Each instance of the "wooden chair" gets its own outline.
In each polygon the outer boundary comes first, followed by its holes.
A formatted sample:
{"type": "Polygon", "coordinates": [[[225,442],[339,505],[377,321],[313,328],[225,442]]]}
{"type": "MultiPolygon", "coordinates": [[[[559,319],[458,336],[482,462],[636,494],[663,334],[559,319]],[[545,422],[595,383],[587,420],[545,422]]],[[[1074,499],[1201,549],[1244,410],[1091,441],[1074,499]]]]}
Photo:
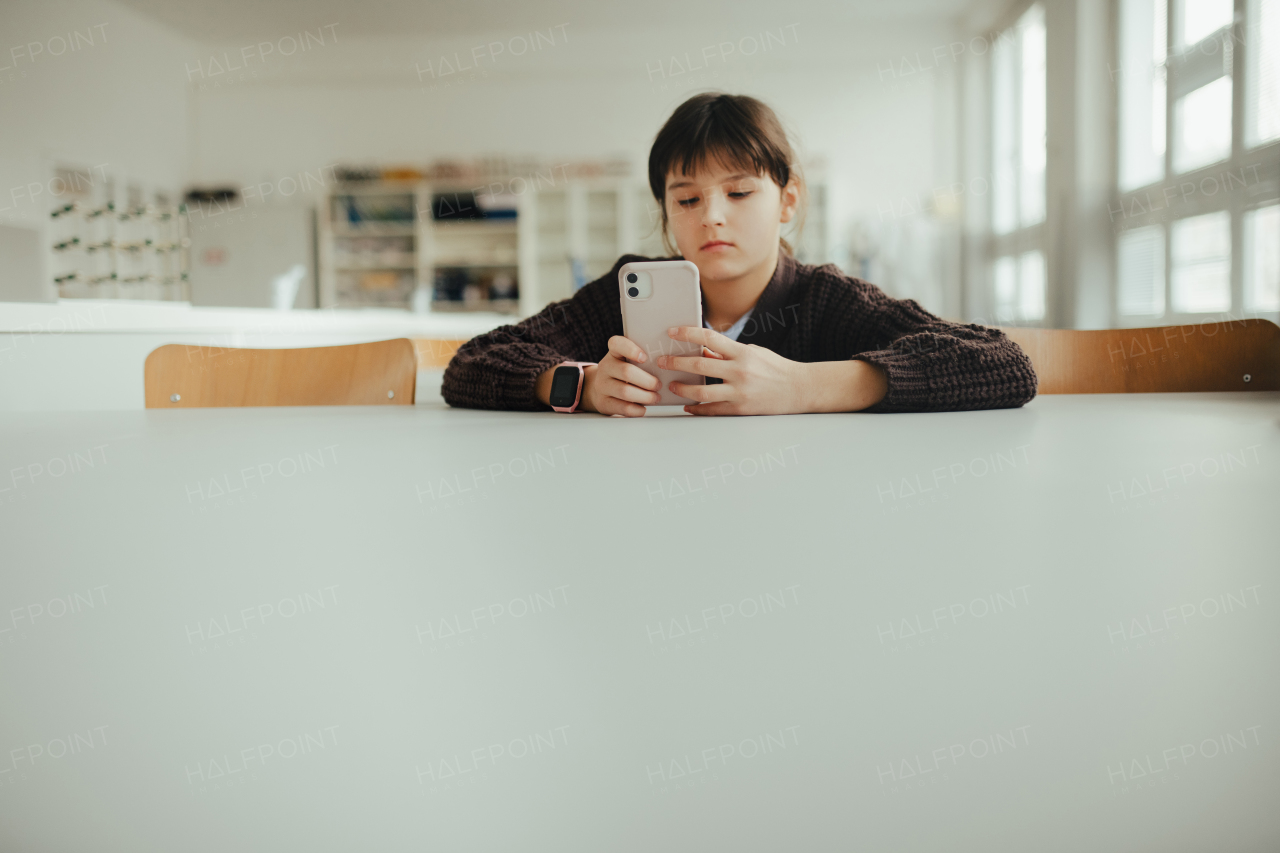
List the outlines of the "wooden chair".
{"type": "Polygon", "coordinates": [[[414,345],[406,338],[353,345],[287,349],[249,349],[169,344],[151,351],[144,364],[146,408],[169,408],[255,406],[413,405],[418,361],[414,345]]]}
{"type": "Polygon", "coordinates": [[[1260,318],[1194,325],[1090,331],[1014,328],[1002,330],[1029,355],[1039,380],[1038,393],[1046,394],[1241,391],[1280,391],[1280,326],[1260,318]]]}

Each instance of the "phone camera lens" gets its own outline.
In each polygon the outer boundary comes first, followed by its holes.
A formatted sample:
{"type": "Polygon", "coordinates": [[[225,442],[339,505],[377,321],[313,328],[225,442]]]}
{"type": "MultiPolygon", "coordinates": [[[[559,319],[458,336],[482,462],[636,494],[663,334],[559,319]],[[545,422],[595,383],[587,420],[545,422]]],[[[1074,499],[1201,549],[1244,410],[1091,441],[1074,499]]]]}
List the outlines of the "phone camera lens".
{"type": "MultiPolygon", "coordinates": [[[[638,281],[638,276],[634,273],[630,273],[627,277],[627,281],[633,284],[638,281]]],[[[635,296],[634,292],[632,295],[635,296]]]]}
{"type": "Polygon", "coordinates": [[[629,296],[633,298],[638,297],[639,293],[639,289],[635,287],[630,287],[627,292],[629,296]]]}

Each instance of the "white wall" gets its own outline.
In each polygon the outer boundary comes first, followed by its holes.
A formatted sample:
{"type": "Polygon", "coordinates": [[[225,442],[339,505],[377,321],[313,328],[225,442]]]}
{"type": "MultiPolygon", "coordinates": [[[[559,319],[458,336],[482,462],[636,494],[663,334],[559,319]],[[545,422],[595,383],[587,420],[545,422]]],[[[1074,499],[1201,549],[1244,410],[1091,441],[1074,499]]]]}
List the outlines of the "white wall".
{"type": "Polygon", "coordinates": [[[187,93],[182,63],[190,42],[175,33],[110,0],[7,0],[2,11],[4,37],[0,37],[0,217],[12,223],[42,223],[52,205],[48,196],[49,167],[55,163],[88,167],[148,185],[180,189],[189,176],[187,93]],[[80,33],[75,51],[64,43],[73,33],[80,33]],[[30,183],[43,185],[43,190],[26,191],[30,183]]]}
{"type": "Polygon", "coordinates": [[[47,265],[48,222],[60,185],[52,180],[57,165],[87,169],[92,181],[104,182],[109,175],[121,188],[133,182],[147,189],[181,190],[189,175],[188,97],[180,63],[190,42],[133,11],[108,0],[8,0],[0,13],[0,200],[0,225],[29,232],[32,239],[8,239],[0,249],[0,266],[36,271],[29,282],[0,280],[0,299],[54,298],[47,265]],[[39,247],[34,254],[21,247],[39,247]]]}
{"type": "MultiPolygon", "coordinates": [[[[0,209],[11,189],[47,181],[53,161],[93,166],[146,184],[178,188],[193,183],[257,184],[338,163],[422,163],[438,158],[498,153],[558,157],[628,157],[636,163],[639,181],[652,137],[673,108],[691,93],[711,87],[757,95],[775,107],[791,129],[806,162],[826,161],[834,239],[830,257],[847,266],[855,222],[883,244],[868,274],[892,292],[915,296],[935,310],[952,313],[937,230],[926,212],[899,215],[905,206],[956,178],[954,59],[944,48],[956,40],[947,21],[880,20],[834,26],[827,20],[781,10],[771,20],[733,21],[719,26],[586,31],[546,24],[554,44],[520,56],[490,55],[489,44],[511,45],[520,33],[497,32],[444,39],[346,36],[340,19],[319,16],[271,37],[265,58],[262,38],[215,45],[189,40],[110,0],[68,0],[57,5],[23,0],[3,11],[7,39],[15,47],[93,28],[97,42],[76,52],[1,60],[0,117],[0,209]],[[441,58],[456,56],[477,70],[439,77],[441,58]],[[308,49],[281,55],[305,31],[312,34],[308,49]],[[672,58],[701,68],[670,77],[672,58]],[[770,49],[743,56],[753,37],[760,45],[771,32],[770,49]],[[210,60],[237,69],[216,74],[210,60]]],[[[33,225],[43,222],[49,205],[32,202],[21,189],[0,217],[33,225]]]]}
{"type": "MultiPolygon", "coordinates": [[[[806,162],[825,161],[835,225],[832,258],[846,265],[850,230],[858,219],[876,226],[899,257],[882,256],[871,272],[898,279],[881,284],[953,314],[959,303],[943,294],[948,284],[932,247],[922,272],[920,242],[939,239],[925,215],[902,222],[903,199],[928,197],[934,187],[954,180],[956,157],[954,59],[938,60],[933,49],[955,41],[944,21],[921,27],[887,23],[850,32],[784,16],[767,25],[730,27],[719,31],[577,32],[571,25],[552,34],[558,43],[521,57],[487,56],[489,43],[511,44],[512,32],[441,41],[344,37],[341,24],[323,32],[327,44],[284,58],[274,49],[264,60],[249,43],[200,47],[189,62],[193,107],[193,177],[207,183],[273,181],[333,163],[422,164],[436,158],[500,154],[579,157],[623,156],[635,162],[639,182],[654,134],[676,105],[694,92],[710,88],[755,95],[773,106],[791,129],[806,162]],[[470,66],[477,47],[481,58],[475,71],[439,76],[441,56],[470,66]],[[736,48],[767,31],[774,35],[770,50],[745,57],[736,48]],[[668,77],[673,56],[683,65],[686,57],[706,69],[668,77]],[[210,75],[211,59],[241,67],[236,72],[210,75]],[[720,44],[734,43],[734,52],[720,59],[720,44]],[[919,64],[939,69],[912,72],[919,64]]],[[[320,34],[321,20],[302,26],[320,34]]]]}

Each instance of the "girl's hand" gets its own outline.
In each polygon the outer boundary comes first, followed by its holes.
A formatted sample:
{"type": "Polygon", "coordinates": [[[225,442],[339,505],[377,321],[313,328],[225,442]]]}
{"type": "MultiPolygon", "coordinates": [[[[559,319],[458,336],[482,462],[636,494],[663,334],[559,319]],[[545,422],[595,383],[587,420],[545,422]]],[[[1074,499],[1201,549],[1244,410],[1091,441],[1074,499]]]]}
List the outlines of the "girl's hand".
{"type": "Polygon", "coordinates": [[[662,356],[657,359],[657,367],[721,378],[724,384],[694,385],[673,381],[668,385],[674,393],[699,402],[685,406],[685,411],[697,415],[785,414],[804,411],[802,364],[786,359],[763,347],[738,343],[715,331],[691,326],[671,328],[668,333],[672,339],[702,344],[710,352],[702,357],[678,356],[662,356]]]}
{"type": "Polygon", "coordinates": [[[668,333],[673,339],[702,344],[708,355],[701,357],[663,356],[657,359],[658,367],[720,378],[723,384],[695,385],[672,381],[669,386],[674,393],[699,402],[684,407],[686,412],[696,415],[742,415],[856,411],[877,403],[886,393],[887,387],[884,373],[880,368],[858,360],[808,364],[789,360],[764,347],[738,343],[712,330],[689,326],[671,328],[668,333]]]}
{"type": "Polygon", "coordinates": [[[648,358],[641,348],[626,337],[615,335],[608,340],[609,352],[598,364],[584,369],[584,384],[580,408],[603,414],[642,418],[646,412],[645,404],[656,404],[659,400],[660,380],[629,362],[642,363],[648,358]]]}

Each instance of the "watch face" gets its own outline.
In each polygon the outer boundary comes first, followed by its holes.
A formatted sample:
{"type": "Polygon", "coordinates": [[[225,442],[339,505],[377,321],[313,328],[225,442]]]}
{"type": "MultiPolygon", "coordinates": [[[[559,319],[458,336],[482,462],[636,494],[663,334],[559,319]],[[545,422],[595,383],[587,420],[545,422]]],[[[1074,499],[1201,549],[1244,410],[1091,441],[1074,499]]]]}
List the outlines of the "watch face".
{"type": "Polygon", "coordinates": [[[580,372],[579,367],[567,366],[562,366],[557,368],[553,376],[550,397],[552,407],[566,408],[574,405],[577,396],[580,372]]]}

